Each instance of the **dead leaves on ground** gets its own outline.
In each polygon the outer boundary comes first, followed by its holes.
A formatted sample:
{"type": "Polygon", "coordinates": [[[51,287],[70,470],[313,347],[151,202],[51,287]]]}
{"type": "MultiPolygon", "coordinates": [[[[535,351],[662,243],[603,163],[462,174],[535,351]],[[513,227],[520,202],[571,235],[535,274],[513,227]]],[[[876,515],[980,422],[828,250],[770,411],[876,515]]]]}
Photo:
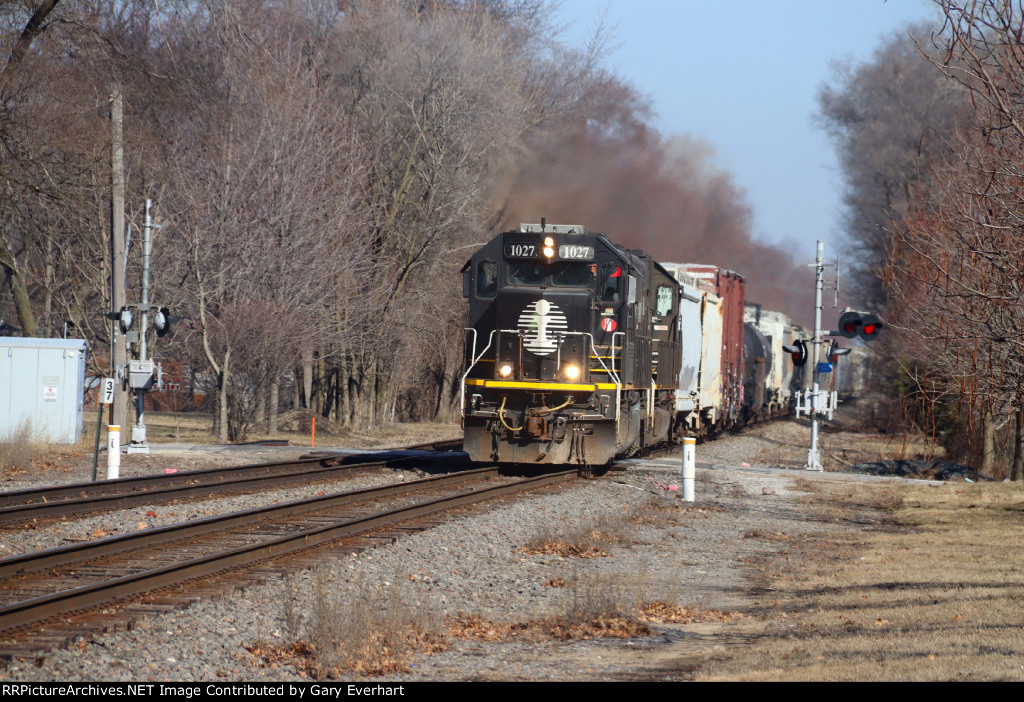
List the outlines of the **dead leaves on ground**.
{"type": "Polygon", "coordinates": [[[302,675],[317,679],[337,679],[353,674],[370,677],[411,671],[409,659],[414,654],[426,654],[444,651],[450,648],[452,639],[490,643],[564,641],[610,638],[626,639],[652,635],[654,631],[647,624],[723,623],[742,618],[742,614],[675,605],[662,601],[656,601],[641,607],[638,617],[604,614],[585,619],[554,616],[523,622],[498,622],[479,615],[460,614],[449,618],[444,634],[429,634],[414,627],[407,627],[396,641],[382,635],[374,635],[356,651],[343,651],[339,653],[340,662],[327,666],[313,644],[304,639],[284,645],[261,640],[245,647],[257,660],[256,666],[270,668],[289,665],[302,675]]]}
{"type": "Polygon", "coordinates": [[[521,548],[520,551],[528,555],[553,555],[568,558],[593,558],[610,556],[609,552],[592,544],[570,543],[555,537],[535,542],[521,548]]]}
{"type": "Polygon", "coordinates": [[[698,607],[688,607],[667,603],[663,601],[657,601],[644,605],[641,609],[641,617],[644,621],[657,624],[681,624],[719,622],[729,622],[743,617],[743,613],[733,612],[724,612],[712,609],[702,609],[698,607]]]}
{"type": "Polygon", "coordinates": [[[536,642],[549,640],[562,641],[601,638],[629,638],[649,635],[653,633],[646,624],[636,619],[619,616],[603,615],[580,621],[554,616],[532,621],[509,623],[496,622],[477,615],[460,614],[449,621],[449,635],[460,639],[489,642],[500,642],[519,641],[536,642]]]}
{"type": "Polygon", "coordinates": [[[376,677],[390,674],[411,672],[410,661],[415,654],[430,654],[446,650],[451,646],[446,636],[426,632],[415,626],[408,626],[397,632],[376,632],[352,650],[343,650],[327,655],[321,655],[314,644],[304,639],[287,644],[259,641],[244,648],[257,659],[255,666],[275,669],[283,665],[289,665],[302,675],[318,680],[331,679],[343,679],[353,674],[368,677],[376,677]]]}

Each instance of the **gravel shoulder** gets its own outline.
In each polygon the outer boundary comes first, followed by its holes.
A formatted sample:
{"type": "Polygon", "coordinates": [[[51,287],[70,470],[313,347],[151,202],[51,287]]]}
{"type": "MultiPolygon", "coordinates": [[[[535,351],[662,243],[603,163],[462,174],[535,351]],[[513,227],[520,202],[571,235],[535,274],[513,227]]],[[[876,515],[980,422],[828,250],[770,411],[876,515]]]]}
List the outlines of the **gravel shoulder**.
{"type": "MultiPolygon", "coordinates": [[[[685,624],[651,624],[653,634],[622,639],[548,640],[496,642],[452,638],[446,651],[410,655],[401,671],[372,679],[382,681],[542,680],[687,680],[707,662],[732,655],[765,626],[763,568],[779,559],[795,557],[794,543],[854,534],[882,517],[865,507],[855,520],[821,507],[820,492],[811,500],[806,480],[855,486],[887,477],[806,472],[790,466],[807,449],[793,445],[788,422],[698,447],[697,496],[693,505],[679,500],[680,457],[631,461],[626,470],[515,500],[505,499],[436,528],[363,553],[180,610],[140,620],[131,631],[87,637],[38,661],[15,661],[0,673],[2,681],[142,681],[309,680],[287,658],[268,658],[260,651],[312,636],[319,623],[333,616],[343,624],[360,612],[399,606],[435,623],[463,614],[500,622],[526,622],[562,614],[586,599],[633,605],[661,600],[722,617],[685,624]],[[557,535],[587,539],[609,555],[587,558],[525,552],[526,544],[557,535]]],[[[94,525],[71,520],[45,538],[61,539],[61,527],[81,539],[94,525]]],[[[117,518],[131,525],[139,509],[117,518]]],[[[357,671],[341,675],[357,680],[357,671]]]]}

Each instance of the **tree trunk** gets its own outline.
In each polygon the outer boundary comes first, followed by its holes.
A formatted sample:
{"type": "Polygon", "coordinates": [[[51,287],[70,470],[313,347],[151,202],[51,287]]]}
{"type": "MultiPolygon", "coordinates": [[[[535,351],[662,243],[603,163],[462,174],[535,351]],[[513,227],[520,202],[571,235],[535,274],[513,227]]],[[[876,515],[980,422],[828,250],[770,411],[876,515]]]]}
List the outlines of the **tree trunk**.
{"type": "Polygon", "coordinates": [[[263,387],[256,390],[257,394],[254,400],[256,404],[254,420],[254,424],[262,427],[266,421],[267,411],[266,411],[269,393],[267,388],[263,387]]]}
{"type": "Polygon", "coordinates": [[[460,379],[461,381],[462,360],[458,355],[450,354],[445,363],[444,374],[440,384],[439,395],[434,420],[438,422],[448,423],[454,418],[455,412],[459,406],[458,397],[461,388],[460,379]]]}
{"type": "Polygon", "coordinates": [[[337,386],[338,380],[338,367],[333,365],[328,367],[325,363],[324,370],[324,384],[325,404],[323,412],[323,416],[332,421],[337,421],[338,390],[337,386]]]}
{"type": "Polygon", "coordinates": [[[301,353],[303,392],[303,407],[310,409],[314,407],[312,395],[313,389],[313,351],[309,348],[305,348],[301,353]]]}
{"type": "Polygon", "coordinates": [[[229,364],[231,351],[230,348],[226,351],[218,378],[218,426],[217,437],[218,443],[228,443],[228,400],[229,364]]]}
{"type": "Polygon", "coordinates": [[[278,429],[278,416],[279,398],[280,378],[275,376],[271,384],[267,411],[268,419],[268,434],[273,435],[277,433],[278,429]]]}
{"type": "Polygon", "coordinates": [[[1010,479],[1014,481],[1019,481],[1024,480],[1024,406],[1018,406],[1016,412],[1014,453],[1010,479]]]}
{"type": "Polygon", "coordinates": [[[315,411],[322,416],[326,415],[326,410],[328,405],[327,394],[329,391],[329,383],[327,377],[327,365],[325,359],[326,353],[324,347],[321,345],[316,360],[316,376],[317,380],[316,384],[317,390],[315,394],[315,411]]]}
{"type": "Polygon", "coordinates": [[[996,452],[995,447],[995,418],[990,411],[986,410],[983,416],[983,430],[980,473],[988,477],[992,477],[995,465],[996,452]]]}
{"type": "Polygon", "coordinates": [[[53,237],[47,237],[46,241],[46,245],[44,281],[44,317],[43,322],[45,331],[52,335],[54,331],[52,315],[53,305],[53,284],[54,276],[53,253],[53,237]]]}
{"type": "Polygon", "coordinates": [[[25,281],[17,265],[16,261],[7,241],[6,233],[0,233],[0,265],[8,270],[9,283],[20,327],[25,337],[37,337],[37,324],[31,306],[30,298],[25,281]]]}
{"type": "Polygon", "coordinates": [[[347,365],[339,370],[339,387],[340,395],[339,402],[341,406],[339,408],[339,415],[341,420],[342,426],[347,427],[351,426],[352,416],[352,403],[350,381],[350,374],[349,376],[347,365]]]}

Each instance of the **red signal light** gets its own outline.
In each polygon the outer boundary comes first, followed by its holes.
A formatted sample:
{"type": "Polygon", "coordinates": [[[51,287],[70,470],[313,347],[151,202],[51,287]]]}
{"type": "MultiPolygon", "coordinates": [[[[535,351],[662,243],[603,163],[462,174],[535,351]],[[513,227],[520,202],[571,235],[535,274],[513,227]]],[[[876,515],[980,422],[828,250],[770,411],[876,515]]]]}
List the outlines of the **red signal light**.
{"type": "Polygon", "coordinates": [[[795,367],[801,367],[805,365],[809,356],[806,342],[802,340],[797,340],[791,345],[783,346],[783,350],[791,355],[792,360],[795,367]]]}
{"type": "Polygon", "coordinates": [[[846,338],[853,338],[857,336],[861,327],[862,323],[861,315],[856,312],[844,312],[841,316],[839,322],[839,333],[846,338]]]}
{"type": "Polygon", "coordinates": [[[875,314],[867,314],[862,319],[862,325],[859,333],[862,339],[866,341],[871,341],[876,338],[879,331],[885,326],[875,314]]]}
{"type": "Polygon", "coordinates": [[[878,333],[884,326],[876,314],[851,311],[846,311],[840,316],[838,334],[848,338],[859,337],[865,341],[870,341],[877,337],[878,333]]]}

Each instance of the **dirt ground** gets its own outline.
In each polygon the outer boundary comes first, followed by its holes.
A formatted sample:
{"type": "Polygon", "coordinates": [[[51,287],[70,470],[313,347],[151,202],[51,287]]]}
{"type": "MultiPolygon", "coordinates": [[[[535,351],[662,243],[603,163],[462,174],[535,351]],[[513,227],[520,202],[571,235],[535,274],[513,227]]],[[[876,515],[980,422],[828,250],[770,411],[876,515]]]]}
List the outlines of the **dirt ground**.
{"type": "MultiPolygon", "coordinates": [[[[192,413],[151,413],[146,413],[147,433],[152,453],[122,456],[120,473],[122,477],[159,473],[169,470],[187,470],[286,459],[325,448],[362,449],[394,448],[433,441],[461,438],[461,429],[456,425],[424,424],[394,424],[380,430],[361,432],[342,430],[319,421],[315,436],[297,413],[285,417],[283,425],[296,427],[295,431],[280,430],[274,434],[254,433],[242,444],[218,445],[210,431],[211,416],[192,413]],[[287,448],[276,446],[261,452],[258,442],[286,442],[287,448]]],[[[96,452],[96,417],[94,413],[87,419],[80,441],[74,445],[36,445],[25,442],[0,443],[0,490],[11,490],[26,481],[39,484],[91,481],[95,469],[100,480],[106,476],[105,427],[100,432],[98,456],[96,452]]]]}
{"type": "MultiPolygon", "coordinates": [[[[747,564],[750,606],[745,618],[727,623],[686,624],[686,635],[658,646],[617,647],[615,654],[634,680],[691,679],[713,681],[836,680],[1024,680],[1024,512],[1024,486],[1008,483],[933,482],[856,484],[805,479],[793,471],[793,486],[804,493],[796,519],[802,523],[842,524],[851,528],[798,536],[784,532],[748,535],[782,547],[747,564]]],[[[180,442],[160,445],[169,451],[126,458],[127,474],[259,460],[259,451],[195,445],[205,430],[179,417],[151,417],[155,432],[175,432],[180,442]]],[[[829,471],[869,460],[934,457],[928,444],[893,440],[880,435],[830,430],[822,434],[822,456],[829,471]]],[[[29,466],[0,468],[0,489],[10,490],[26,481],[56,483],[87,479],[92,463],[91,445],[83,441],[78,447],[36,451],[29,466]]],[[[753,429],[753,462],[793,468],[806,461],[807,427],[797,421],[753,429]]],[[[363,447],[395,446],[459,436],[458,426],[402,426],[375,434],[325,436],[323,445],[363,447]]],[[[296,453],[310,450],[305,435],[287,435],[296,453]]]]}
{"type": "Polygon", "coordinates": [[[1019,547],[1024,537],[1024,485],[1005,483],[970,484],[954,482],[940,485],[910,484],[862,489],[804,484],[817,511],[837,519],[859,519],[864,527],[852,535],[794,542],[783,557],[757,563],[754,581],[762,618],[733,629],[733,636],[746,642],[732,655],[704,655],[697,679],[761,681],[801,680],[862,681],[1024,680],[1024,558],[1019,547]]]}

